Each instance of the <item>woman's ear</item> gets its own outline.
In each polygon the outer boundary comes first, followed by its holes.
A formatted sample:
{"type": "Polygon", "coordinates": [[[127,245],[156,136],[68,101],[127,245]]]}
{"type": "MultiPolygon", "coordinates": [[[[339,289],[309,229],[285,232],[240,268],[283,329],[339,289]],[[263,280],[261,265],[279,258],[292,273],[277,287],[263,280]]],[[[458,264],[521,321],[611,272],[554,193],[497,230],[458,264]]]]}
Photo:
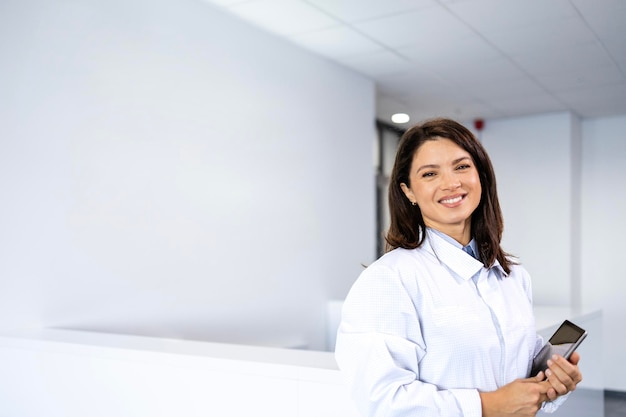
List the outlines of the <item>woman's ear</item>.
{"type": "Polygon", "coordinates": [[[400,183],[400,186],[405,195],[411,203],[415,204],[416,202],[416,198],[415,200],[414,195],[410,188],[404,183],[400,183]]]}

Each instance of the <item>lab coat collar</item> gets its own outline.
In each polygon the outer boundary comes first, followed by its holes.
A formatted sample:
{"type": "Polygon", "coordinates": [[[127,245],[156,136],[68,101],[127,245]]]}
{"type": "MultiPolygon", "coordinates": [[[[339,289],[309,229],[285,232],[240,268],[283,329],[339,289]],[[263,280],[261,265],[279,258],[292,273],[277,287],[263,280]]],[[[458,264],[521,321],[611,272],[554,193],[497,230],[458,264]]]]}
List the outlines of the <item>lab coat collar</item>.
{"type": "MultiPolygon", "coordinates": [[[[464,251],[462,245],[458,242],[446,239],[437,232],[427,227],[426,232],[426,238],[424,243],[426,247],[436,258],[464,280],[469,280],[484,267],[483,263],[464,251]]],[[[500,277],[507,276],[497,259],[490,268],[497,268],[500,277]]]]}

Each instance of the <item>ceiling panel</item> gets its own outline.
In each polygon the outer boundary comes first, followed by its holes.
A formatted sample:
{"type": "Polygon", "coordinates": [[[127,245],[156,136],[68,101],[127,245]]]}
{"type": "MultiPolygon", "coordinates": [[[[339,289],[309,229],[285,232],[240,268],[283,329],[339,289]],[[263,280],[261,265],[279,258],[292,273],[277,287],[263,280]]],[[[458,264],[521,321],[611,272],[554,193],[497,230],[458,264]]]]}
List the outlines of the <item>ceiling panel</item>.
{"type": "Polygon", "coordinates": [[[462,65],[467,62],[479,63],[487,60],[498,59],[503,56],[501,52],[495,48],[481,36],[475,34],[471,34],[460,39],[440,39],[436,42],[432,42],[431,38],[422,38],[409,45],[396,48],[398,52],[412,61],[418,64],[434,68],[439,68],[454,65],[462,65]]]}
{"type": "Polygon", "coordinates": [[[225,7],[229,7],[237,4],[246,3],[254,1],[260,1],[258,0],[208,0],[209,3],[212,3],[218,6],[225,7]]]}
{"type": "Polygon", "coordinates": [[[556,96],[566,103],[572,105],[579,105],[583,103],[587,106],[592,107],[597,107],[617,105],[626,97],[626,83],[622,82],[621,83],[609,84],[593,88],[586,88],[561,92],[556,93],[556,96]]]}
{"type": "Polygon", "coordinates": [[[530,26],[545,25],[550,25],[556,20],[560,20],[571,17],[577,17],[578,13],[568,0],[475,0],[460,2],[450,2],[446,7],[477,31],[483,33],[499,32],[500,33],[530,26]]]}
{"type": "Polygon", "coordinates": [[[285,0],[259,0],[234,4],[227,9],[238,16],[252,23],[265,29],[280,35],[291,35],[339,26],[339,22],[333,18],[306,3],[301,1],[285,0]]]}
{"type": "Polygon", "coordinates": [[[354,24],[355,28],[372,37],[379,40],[384,44],[390,47],[400,47],[435,39],[448,40],[461,39],[473,33],[470,28],[459,22],[457,18],[442,7],[431,7],[392,16],[376,19],[354,24]]]}
{"type": "Polygon", "coordinates": [[[507,58],[499,57],[494,59],[485,60],[481,62],[473,61],[461,61],[456,64],[440,68],[436,71],[440,76],[456,84],[465,85],[481,85],[490,84],[525,78],[525,73],[517,66],[507,58]]]}
{"type": "Polygon", "coordinates": [[[516,116],[520,114],[532,114],[558,111],[562,109],[563,103],[556,98],[552,94],[544,93],[543,94],[525,95],[513,97],[509,97],[490,99],[489,103],[495,107],[502,110],[504,116],[516,116]]]}
{"type": "Polygon", "coordinates": [[[395,75],[379,77],[379,81],[378,86],[382,91],[391,92],[395,95],[408,97],[413,96],[418,97],[424,94],[434,95],[438,94],[445,98],[450,99],[455,97],[458,86],[453,84],[434,73],[426,73],[420,70],[419,76],[414,75],[419,71],[413,71],[395,75]]]}
{"type": "Polygon", "coordinates": [[[593,117],[626,113],[626,0],[221,0],[206,0],[266,31],[279,35],[288,41],[370,78],[377,84],[377,117],[390,122],[391,111],[402,111],[417,119],[438,115],[468,118],[507,117],[549,111],[571,111],[583,117],[593,117]]]}
{"type": "Polygon", "coordinates": [[[595,87],[601,87],[605,85],[612,85],[619,84],[624,78],[622,73],[616,64],[603,67],[597,67],[592,70],[586,69],[577,69],[565,71],[554,72],[547,74],[537,74],[535,77],[540,84],[549,87],[553,93],[575,90],[580,90],[587,91],[595,87]]]}
{"type": "Polygon", "coordinates": [[[519,28],[512,29],[501,32],[496,32],[485,34],[486,39],[501,50],[509,55],[521,55],[533,53],[537,51],[544,51],[549,52],[564,48],[570,48],[577,45],[591,43],[597,39],[594,34],[580,17],[555,20],[551,25],[539,24],[535,24],[519,28]]]}
{"type": "Polygon", "coordinates": [[[576,48],[560,48],[548,51],[540,50],[522,55],[515,55],[514,60],[525,70],[529,73],[535,76],[543,74],[556,74],[573,71],[582,72],[584,71],[591,72],[598,68],[602,68],[611,66],[615,67],[615,62],[603,46],[596,41],[589,43],[576,45],[576,48]]]}
{"type": "Polygon", "coordinates": [[[569,0],[572,4],[580,13],[585,19],[598,29],[606,26],[609,30],[616,29],[615,35],[623,33],[617,22],[623,21],[626,10],[626,2],[623,0],[569,0]]]}
{"type": "Polygon", "coordinates": [[[383,46],[369,38],[345,26],[340,26],[329,29],[305,33],[291,37],[292,41],[308,49],[331,58],[351,57],[365,54],[382,52],[384,50],[383,46]]]}
{"type": "Polygon", "coordinates": [[[374,78],[386,75],[391,75],[406,72],[412,70],[412,64],[402,57],[392,51],[387,50],[383,50],[369,54],[338,58],[337,62],[341,63],[374,78]]]}
{"type": "Polygon", "coordinates": [[[501,100],[507,98],[520,98],[535,95],[541,95],[547,92],[539,84],[532,80],[525,77],[521,77],[516,79],[497,81],[493,81],[488,83],[476,84],[467,84],[462,87],[474,96],[484,100],[501,100]]]}
{"type": "Polygon", "coordinates": [[[621,83],[590,89],[573,90],[556,94],[562,101],[571,106],[573,110],[579,114],[584,114],[588,117],[604,116],[622,114],[626,114],[626,102],[623,97],[626,97],[626,83],[621,83]]]}
{"type": "Polygon", "coordinates": [[[347,23],[351,23],[366,20],[399,14],[405,12],[423,8],[437,6],[437,2],[433,0],[341,0],[306,0],[306,2],[313,5],[347,23]]]}
{"type": "Polygon", "coordinates": [[[625,38],[608,40],[603,40],[602,42],[607,51],[612,57],[615,62],[619,64],[623,64],[622,66],[626,65],[626,36],[623,37],[625,38]]]}

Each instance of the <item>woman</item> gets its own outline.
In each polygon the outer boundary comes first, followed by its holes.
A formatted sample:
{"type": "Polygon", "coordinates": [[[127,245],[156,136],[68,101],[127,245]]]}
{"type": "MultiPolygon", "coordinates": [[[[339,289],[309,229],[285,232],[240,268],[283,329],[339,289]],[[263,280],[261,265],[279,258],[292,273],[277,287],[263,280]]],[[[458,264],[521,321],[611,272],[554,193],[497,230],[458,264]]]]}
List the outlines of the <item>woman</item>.
{"type": "Polygon", "coordinates": [[[450,119],[435,119],[409,129],[401,139],[391,177],[389,195],[391,223],[387,236],[387,253],[363,271],[346,298],[336,344],[336,360],[347,378],[358,407],[363,416],[534,416],[541,407],[552,412],[562,401],[562,396],[573,390],[582,377],[577,364],[580,357],[576,353],[568,360],[555,356],[545,374],[529,375],[533,356],[544,343],[535,331],[530,277],[524,268],[514,262],[500,247],[503,225],[492,164],[485,150],[468,129],[450,119]]]}

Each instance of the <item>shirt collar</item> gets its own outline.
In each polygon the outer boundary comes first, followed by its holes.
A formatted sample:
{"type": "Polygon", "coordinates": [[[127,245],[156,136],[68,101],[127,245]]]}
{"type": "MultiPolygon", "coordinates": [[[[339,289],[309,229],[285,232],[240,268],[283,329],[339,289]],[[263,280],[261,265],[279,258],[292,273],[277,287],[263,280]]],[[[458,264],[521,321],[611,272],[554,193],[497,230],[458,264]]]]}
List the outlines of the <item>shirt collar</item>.
{"type": "MultiPolygon", "coordinates": [[[[484,267],[483,263],[464,251],[462,245],[452,238],[437,230],[430,228],[426,228],[426,241],[439,261],[444,264],[459,276],[466,280],[470,279],[484,267]]],[[[501,276],[506,276],[497,259],[492,266],[497,268],[501,276]]],[[[476,255],[478,254],[477,245],[473,238],[469,244],[476,255]]]]}

